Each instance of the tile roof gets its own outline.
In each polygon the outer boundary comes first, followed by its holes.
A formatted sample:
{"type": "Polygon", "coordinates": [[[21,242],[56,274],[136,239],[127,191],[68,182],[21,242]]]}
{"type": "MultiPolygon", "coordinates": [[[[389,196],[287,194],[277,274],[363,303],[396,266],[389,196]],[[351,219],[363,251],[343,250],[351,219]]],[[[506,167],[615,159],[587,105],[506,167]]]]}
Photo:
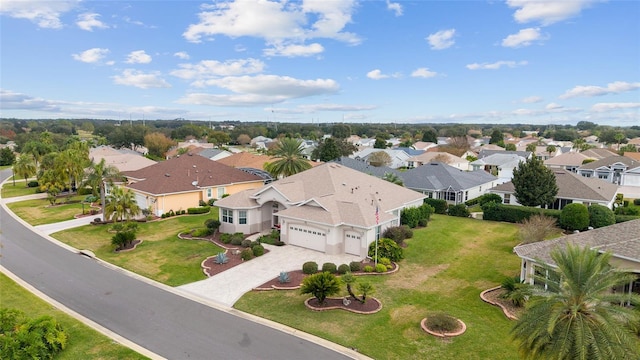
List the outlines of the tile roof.
{"type": "Polygon", "coordinates": [[[123,172],[123,175],[132,180],[139,180],[127,187],[152,194],[167,194],[194,191],[200,188],[204,188],[250,182],[262,183],[262,178],[197,155],[182,155],[136,171],[123,172]],[[197,185],[192,184],[197,181],[197,185]]]}
{"type": "Polygon", "coordinates": [[[442,190],[450,188],[454,190],[464,190],[479,186],[498,179],[498,178],[483,170],[471,171],[464,171],[446,164],[439,162],[433,162],[399,173],[406,187],[414,189],[427,190],[442,190]]]}
{"type": "Polygon", "coordinates": [[[514,250],[519,257],[531,259],[539,259],[553,265],[554,264],[550,255],[551,251],[559,247],[561,248],[569,244],[577,245],[582,247],[587,246],[592,249],[602,252],[609,252],[616,257],[625,258],[640,264],[640,219],[637,219],[579,233],[573,234],[550,240],[516,246],[514,250]]]}
{"type": "Polygon", "coordinates": [[[274,189],[286,198],[289,208],[278,212],[278,216],[301,219],[337,226],[341,224],[347,224],[369,228],[376,225],[375,213],[377,205],[379,209],[380,223],[396,218],[389,212],[426,197],[419,193],[335,163],[326,163],[319,166],[274,182],[256,190],[248,190],[219,200],[216,204],[221,207],[238,208],[248,208],[257,207],[257,199],[264,193],[274,189]]]}
{"type": "MultiPolygon", "coordinates": [[[[553,169],[558,190],[557,198],[589,200],[600,202],[610,202],[615,196],[618,189],[617,185],[611,183],[600,179],[584,177],[563,169],[553,169]]],[[[495,186],[492,190],[510,193],[514,193],[514,187],[512,181],[495,186]]]]}

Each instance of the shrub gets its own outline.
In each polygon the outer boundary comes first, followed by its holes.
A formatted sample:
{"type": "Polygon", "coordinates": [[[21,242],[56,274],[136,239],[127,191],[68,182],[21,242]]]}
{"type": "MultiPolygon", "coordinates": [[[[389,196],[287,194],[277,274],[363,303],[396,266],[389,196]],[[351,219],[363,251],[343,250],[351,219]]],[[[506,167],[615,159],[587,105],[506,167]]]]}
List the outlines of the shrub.
{"type": "Polygon", "coordinates": [[[500,195],[491,193],[487,193],[478,198],[478,204],[481,206],[487,203],[492,202],[496,203],[498,204],[502,202],[502,199],[500,195]]]}
{"type": "Polygon", "coordinates": [[[324,263],[322,266],[322,272],[328,272],[333,274],[337,272],[337,268],[336,264],[332,263],[324,263]]]}
{"type": "Polygon", "coordinates": [[[265,250],[263,246],[259,244],[258,244],[251,246],[252,251],[254,256],[257,257],[264,255],[265,250]]]}
{"type": "Polygon", "coordinates": [[[318,265],[316,262],[310,261],[304,263],[302,269],[303,273],[308,275],[317,273],[318,271],[318,265]]]}
{"type": "MultiPolygon", "coordinates": [[[[392,261],[397,262],[403,258],[403,250],[397,243],[390,239],[384,238],[378,239],[378,249],[377,254],[378,258],[383,257],[389,258],[392,261]]],[[[368,256],[373,257],[376,255],[375,246],[376,242],[372,242],[369,247],[368,256]]]]}
{"type": "Polygon", "coordinates": [[[306,277],[304,279],[300,290],[301,294],[312,294],[317,299],[320,304],[323,304],[327,296],[330,296],[339,292],[340,290],[340,280],[333,274],[326,272],[320,272],[322,273],[313,274],[306,277]]]}
{"type": "Polygon", "coordinates": [[[250,260],[254,257],[252,249],[248,248],[246,248],[242,250],[240,255],[242,260],[246,261],[250,260]]]}
{"type": "Polygon", "coordinates": [[[361,262],[353,261],[349,263],[349,267],[351,272],[361,271],[361,262]]]}
{"type": "Polygon", "coordinates": [[[447,209],[448,205],[446,201],[441,199],[437,199],[427,198],[425,200],[424,198],[424,203],[429,205],[433,208],[435,213],[438,214],[446,214],[447,209]]]}
{"type": "Polygon", "coordinates": [[[274,245],[277,246],[282,246],[287,245],[282,241],[278,240],[274,242],[274,245]]]}
{"type": "Polygon", "coordinates": [[[230,243],[232,238],[232,234],[226,233],[222,233],[224,234],[220,234],[220,241],[225,244],[229,244],[230,243]]]}
{"type": "Polygon", "coordinates": [[[210,211],[210,207],[208,206],[201,206],[203,207],[192,208],[188,208],[186,212],[189,214],[202,214],[207,213],[210,211]]]}
{"type": "Polygon", "coordinates": [[[487,202],[482,207],[484,220],[509,222],[512,223],[519,223],[533,215],[540,214],[558,219],[559,219],[561,212],[560,210],[546,209],[526,207],[522,206],[497,204],[493,202],[487,202]]]}
{"type": "Polygon", "coordinates": [[[531,285],[522,282],[519,276],[514,277],[508,277],[503,280],[500,287],[506,291],[501,295],[501,297],[510,301],[516,306],[519,307],[523,306],[525,303],[533,293],[531,285]]]}
{"type": "Polygon", "coordinates": [[[449,206],[448,211],[448,215],[452,216],[461,217],[469,217],[470,213],[465,204],[459,204],[457,205],[449,206]]]}
{"type": "Polygon", "coordinates": [[[112,237],[111,242],[112,244],[117,246],[119,248],[123,248],[135,240],[136,233],[133,231],[122,231],[117,233],[112,237]]]}
{"type": "Polygon", "coordinates": [[[251,247],[252,243],[253,242],[249,239],[244,239],[243,241],[242,239],[240,246],[244,248],[248,248],[251,247]]]}
{"type": "Polygon", "coordinates": [[[364,266],[364,267],[363,271],[367,273],[373,272],[374,270],[373,266],[369,265],[368,265],[364,266]]]}
{"type": "Polygon", "coordinates": [[[640,217],[636,216],[628,215],[617,215],[617,214],[615,215],[616,223],[618,223],[639,219],[640,217]]]}
{"type": "Polygon", "coordinates": [[[634,207],[617,207],[615,210],[615,214],[618,215],[627,215],[636,216],[640,215],[640,208],[634,207]]]}
{"type": "Polygon", "coordinates": [[[192,236],[195,237],[205,237],[211,234],[211,230],[207,228],[197,228],[199,229],[194,229],[191,233],[192,236]]]}
{"type": "Polygon", "coordinates": [[[393,267],[391,260],[387,258],[383,257],[381,257],[380,259],[379,257],[378,263],[383,265],[388,269],[392,269],[393,267]]]}
{"type": "Polygon", "coordinates": [[[587,207],[584,204],[576,203],[566,205],[562,210],[560,218],[560,223],[561,227],[570,231],[578,230],[582,230],[586,229],[589,225],[589,215],[587,207]]]}
{"type": "Polygon", "coordinates": [[[387,270],[387,266],[381,263],[377,263],[375,267],[375,272],[378,273],[386,272],[387,270]]]}
{"type": "Polygon", "coordinates": [[[457,330],[460,326],[456,318],[444,313],[434,313],[427,316],[426,321],[426,326],[429,330],[442,333],[449,333],[457,330]]]}
{"type": "Polygon", "coordinates": [[[589,225],[594,228],[598,228],[606,226],[615,224],[616,221],[614,212],[610,209],[608,207],[596,204],[594,204],[588,207],[589,221],[589,225]]]}
{"type": "Polygon", "coordinates": [[[214,232],[221,226],[221,222],[219,220],[215,219],[207,219],[204,224],[205,224],[206,227],[212,230],[212,232],[214,232]]]}
{"type": "Polygon", "coordinates": [[[284,284],[284,283],[288,283],[291,281],[289,273],[287,272],[281,271],[278,278],[279,283],[284,284]]]}
{"type": "Polygon", "coordinates": [[[207,203],[207,205],[211,207],[214,206],[215,202],[215,199],[209,199],[207,203]]]}
{"type": "Polygon", "coordinates": [[[225,252],[219,252],[216,256],[214,260],[215,263],[218,264],[224,264],[228,262],[228,258],[225,252]]]}
{"type": "Polygon", "coordinates": [[[522,224],[519,229],[520,240],[524,244],[542,241],[550,236],[560,231],[556,226],[558,220],[541,214],[536,214],[522,221],[522,224]]]}
{"type": "Polygon", "coordinates": [[[405,239],[413,237],[413,231],[409,227],[405,225],[397,226],[387,228],[383,233],[383,238],[389,238],[395,241],[397,244],[402,245],[405,239]]]}
{"type": "Polygon", "coordinates": [[[406,208],[401,211],[401,215],[400,220],[402,225],[406,225],[410,228],[414,228],[420,224],[428,222],[431,215],[434,211],[433,207],[427,204],[424,204],[419,207],[406,208]]]}
{"type": "Polygon", "coordinates": [[[199,200],[199,206],[203,207],[207,205],[207,203],[203,200],[199,200]]]}
{"type": "Polygon", "coordinates": [[[30,181],[27,183],[27,187],[31,188],[35,187],[39,187],[39,185],[38,181],[30,181]]]}
{"type": "Polygon", "coordinates": [[[338,266],[337,270],[338,274],[345,274],[350,271],[351,271],[350,266],[346,264],[342,264],[338,266]]]}
{"type": "Polygon", "coordinates": [[[639,206],[640,206],[640,199],[634,199],[633,202],[634,205],[639,206]]]}
{"type": "Polygon", "coordinates": [[[5,359],[53,359],[57,353],[59,353],[66,348],[68,337],[63,327],[52,316],[43,316],[33,319],[27,318],[22,311],[12,309],[2,308],[0,311],[0,358],[5,359]]]}
{"type": "Polygon", "coordinates": [[[237,232],[231,235],[230,243],[235,246],[241,246],[242,243],[244,239],[244,234],[239,232],[237,232]]]}

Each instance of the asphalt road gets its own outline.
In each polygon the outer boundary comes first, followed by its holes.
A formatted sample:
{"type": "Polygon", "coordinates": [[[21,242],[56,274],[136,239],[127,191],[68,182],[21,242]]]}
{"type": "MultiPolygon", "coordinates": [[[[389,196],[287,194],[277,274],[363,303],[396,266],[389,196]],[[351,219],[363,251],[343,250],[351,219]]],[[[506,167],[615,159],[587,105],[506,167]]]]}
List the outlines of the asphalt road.
{"type": "MultiPolygon", "coordinates": [[[[38,235],[11,217],[0,206],[0,222],[1,262],[4,267],[43,293],[89,319],[155,353],[168,359],[349,359],[345,355],[307,340],[199,303],[149,284],[100,264],[96,261],[69,251],[38,235]]],[[[0,172],[0,182],[10,175],[9,170],[0,172]]]]}

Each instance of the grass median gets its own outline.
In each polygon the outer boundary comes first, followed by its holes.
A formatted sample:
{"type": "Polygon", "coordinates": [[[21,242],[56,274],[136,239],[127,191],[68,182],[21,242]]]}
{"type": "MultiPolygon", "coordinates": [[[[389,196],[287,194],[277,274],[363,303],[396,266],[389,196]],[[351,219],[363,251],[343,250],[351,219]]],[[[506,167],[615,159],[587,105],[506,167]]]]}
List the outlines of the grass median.
{"type": "Polygon", "coordinates": [[[498,285],[506,276],[513,276],[519,272],[520,260],[512,251],[517,242],[517,225],[435,215],[427,228],[414,231],[414,237],[408,241],[404,259],[400,263],[400,272],[386,276],[369,276],[357,280],[370,282],[376,290],[372,295],[382,302],[382,311],[372,315],[360,315],[338,310],[317,312],[308,310],[302,303],[309,295],[300,295],[298,291],[249,292],[234,305],[237,309],[284,324],[335,342],[377,359],[489,359],[517,359],[517,349],[508,336],[513,323],[505,317],[500,309],[485,303],[479,297],[480,292],[498,285]],[[461,336],[444,340],[428,335],[420,329],[420,320],[433,311],[443,311],[466,322],[467,332],[461,336]]]}
{"type": "Polygon", "coordinates": [[[27,187],[25,180],[15,180],[15,185],[11,178],[3,184],[1,191],[1,198],[7,198],[23,196],[36,194],[36,187],[27,187]]]}
{"type": "Polygon", "coordinates": [[[47,199],[38,199],[21,201],[7,204],[10,210],[29,224],[33,226],[48,224],[74,219],[75,215],[82,214],[84,208],[85,212],[89,212],[90,208],[88,204],[82,204],[82,200],[86,197],[75,195],[69,199],[65,198],[60,198],[56,205],[51,205],[47,199]]]}

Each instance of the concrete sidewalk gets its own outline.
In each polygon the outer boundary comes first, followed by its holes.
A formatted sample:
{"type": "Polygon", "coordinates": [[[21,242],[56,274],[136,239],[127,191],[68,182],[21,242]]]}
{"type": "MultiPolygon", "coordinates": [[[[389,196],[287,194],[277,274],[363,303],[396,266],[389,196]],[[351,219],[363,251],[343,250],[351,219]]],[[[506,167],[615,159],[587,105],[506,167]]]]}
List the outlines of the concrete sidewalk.
{"type": "Polygon", "coordinates": [[[304,263],[308,261],[316,261],[320,267],[324,262],[331,262],[337,265],[348,264],[352,261],[361,261],[360,257],[349,255],[326,255],[317,251],[289,245],[280,247],[264,244],[265,248],[269,250],[266,254],[243,263],[207,279],[178,287],[177,289],[199,297],[217,302],[223,305],[231,307],[243,294],[279,276],[281,271],[301,270],[304,263]]]}
{"type": "Polygon", "coordinates": [[[38,231],[44,234],[49,235],[56,232],[68,229],[82,226],[90,224],[91,221],[97,217],[101,217],[101,214],[94,216],[88,216],[71,220],[64,221],[56,223],[35,226],[34,228],[38,231]]]}

